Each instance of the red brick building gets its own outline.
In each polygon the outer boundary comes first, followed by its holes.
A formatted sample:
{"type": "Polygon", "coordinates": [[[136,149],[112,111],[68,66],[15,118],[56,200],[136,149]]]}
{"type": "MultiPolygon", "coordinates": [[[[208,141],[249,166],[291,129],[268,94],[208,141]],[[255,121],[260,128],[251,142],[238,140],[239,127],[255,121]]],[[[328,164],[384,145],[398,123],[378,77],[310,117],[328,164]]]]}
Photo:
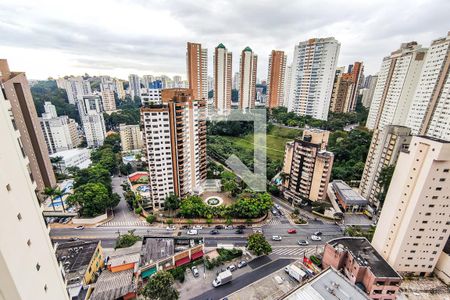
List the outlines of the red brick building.
{"type": "Polygon", "coordinates": [[[381,299],[385,300],[392,299],[396,299],[397,295],[402,279],[401,277],[384,259],[372,246],[366,238],[354,237],[344,237],[331,240],[325,245],[322,263],[324,268],[333,267],[341,272],[353,283],[366,292],[371,299],[381,299]]]}

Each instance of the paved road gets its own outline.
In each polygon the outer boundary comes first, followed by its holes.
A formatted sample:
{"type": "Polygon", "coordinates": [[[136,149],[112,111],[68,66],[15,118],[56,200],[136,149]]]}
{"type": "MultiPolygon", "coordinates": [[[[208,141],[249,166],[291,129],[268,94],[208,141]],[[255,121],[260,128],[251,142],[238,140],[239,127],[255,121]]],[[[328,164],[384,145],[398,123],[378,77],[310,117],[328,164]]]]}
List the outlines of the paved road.
{"type": "Polygon", "coordinates": [[[278,270],[295,261],[294,259],[278,259],[262,266],[249,273],[240,276],[233,279],[230,283],[228,283],[223,286],[209,290],[206,292],[192,299],[196,300],[200,300],[213,299],[213,300],[220,299],[239,290],[252,283],[278,270]]]}
{"type": "Polygon", "coordinates": [[[141,221],[143,223],[134,213],[134,212],[129,210],[126,202],[123,195],[123,190],[121,185],[126,178],[127,177],[123,177],[113,176],[112,179],[112,191],[120,196],[120,201],[118,205],[114,209],[114,216],[113,220],[107,223],[116,223],[119,227],[121,223],[123,227],[124,226],[140,226],[138,225],[141,221]]]}

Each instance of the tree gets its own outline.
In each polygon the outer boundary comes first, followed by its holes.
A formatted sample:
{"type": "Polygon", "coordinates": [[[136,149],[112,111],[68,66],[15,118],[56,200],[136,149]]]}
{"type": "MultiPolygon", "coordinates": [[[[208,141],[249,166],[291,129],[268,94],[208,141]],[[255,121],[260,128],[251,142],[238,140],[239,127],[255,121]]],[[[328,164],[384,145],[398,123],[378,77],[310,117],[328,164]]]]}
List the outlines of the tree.
{"type": "Polygon", "coordinates": [[[390,183],[395,169],[395,165],[391,165],[389,166],[383,167],[380,172],[377,182],[378,183],[380,187],[380,191],[377,196],[378,200],[380,204],[378,209],[381,209],[384,203],[388,189],[389,189],[390,183]]]}
{"type": "Polygon", "coordinates": [[[126,234],[121,235],[117,238],[116,243],[116,249],[121,248],[125,248],[133,246],[137,241],[141,240],[141,237],[134,235],[134,230],[131,230],[126,234]]]}
{"type": "Polygon", "coordinates": [[[50,197],[51,202],[53,210],[55,211],[56,210],[54,205],[54,201],[55,189],[50,187],[45,187],[43,192],[42,193],[44,196],[49,197],[50,197]]]}
{"type": "MultiPolygon", "coordinates": [[[[68,195],[68,193],[64,192],[58,187],[54,190],[53,196],[56,198],[60,197],[59,198],[61,201],[61,205],[64,213],[65,211],[66,213],[64,202],[62,201],[62,197],[66,195],[68,195]]],[[[53,207],[53,202],[52,205],[53,207]]]]}
{"type": "Polygon", "coordinates": [[[163,271],[159,271],[151,277],[146,285],[141,292],[145,299],[154,300],[175,300],[179,298],[179,293],[173,286],[174,282],[174,278],[169,272],[163,271]]]}
{"type": "Polygon", "coordinates": [[[107,147],[111,147],[112,151],[115,153],[119,153],[121,150],[120,142],[121,142],[120,136],[118,133],[114,133],[107,136],[104,141],[103,148],[107,147]]]}
{"type": "Polygon", "coordinates": [[[103,184],[99,183],[88,183],[75,189],[75,192],[67,198],[67,204],[70,206],[78,205],[80,208],[79,214],[84,217],[94,217],[99,215],[105,213],[107,209],[115,207],[119,203],[120,199],[117,194],[110,195],[107,188],[103,184]]]}
{"type": "Polygon", "coordinates": [[[268,255],[271,251],[272,253],[272,248],[270,244],[268,243],[263,234],[259,233],[253,233],[255,234],[251,234],[248,238],[248,247],[247,245],[248,250],[252,251],[254,254],[258,256],[263,255],[268,255]]]}
{"type": "Polygon", "coordinates": [[[164,204],[164,207],[167,211],[168,209],[171,215],[171,211],[174,210],[178,209],[180,206],[180,200],[175,194],[171,193],[166,197],[164,204]]]}
{"type": "Polygon", "coordinates": [[[146,221],[151,224],[155,222],[156,218],[156,216],[152,214],[150,214],[146,217],[146,221]]]}

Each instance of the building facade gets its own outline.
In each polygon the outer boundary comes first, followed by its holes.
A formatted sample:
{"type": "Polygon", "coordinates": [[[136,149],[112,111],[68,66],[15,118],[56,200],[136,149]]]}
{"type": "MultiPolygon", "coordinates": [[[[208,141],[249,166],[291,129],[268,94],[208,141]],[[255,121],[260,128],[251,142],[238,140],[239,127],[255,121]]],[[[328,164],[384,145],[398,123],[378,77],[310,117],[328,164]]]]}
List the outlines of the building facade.
{"type": "Polygon", "coordinates": [[[146,92],[141,94],[141,101],[144,106],[161,104],[161,88],[150,88],[146,89],[146,92]]]}
{"type": "Polygon", "coordinates": [[[363,89],[364,91],[362,94],[362,105],[366,108],[370,108],[375,89],[377,83],[378,77],[377,75],[372,75],[374,76],[370,76],[370,81],[368,76],[368,78],[366,78],[367,85],[367,87],[363,89]]]}
{"type": "Polygon", "coordinates": [[[129,93],[133,101],[135,97],[141,97],[141,92],[140,79],[138,75],[134,74],[130,74],[129,77],[129,93]]]}
{"type": "Polygon", "coordinates": [[[25,73],[21,72],[11,72],[6,59],[0,59],[0,81],[3,86],[4,93],[11,106],[11,110],[14,117],[14,123],[20,133],[21,142],[23,146],[23,150],[29,161],[29,166],[38,190],[43,191],[45,187],[54,187],[56,184],[56,180],[50,160],[41,126],[37,114],[32,96],[25,73]]]}
{"type": "Polygon", "coordinates": [[[215,48],[214,61],[214,110],[221,114],[229,112],[231,109],[232,76],[232,53],[227,50],[225,46],[221,43],[215,48]]]}
{"type": "Polygon", "coordinates": [[[57,116],[55,106],[49,102],[45,102],[44,106],[45,112],[39,120],[40,120],[41,127],[48,150],[49,155],[50,154],[71,149],[76,147],[81,143],[77,132],[78,124],[72,119],[68,118],[68,116],[57,116]]]}
{"type": "Polygon", "coordinates": [[[137,149],[141,149],[144,147],[142,133],[139,125],[132,125],[120,124],[119,127],[120,138],[121,140],[122,151],[129,151],[137,149]]]}
{"type": "Polygon", "coordinates": [[[180,197],[184,197],[192,193],[201,191],[203,183],[206,178],[206,100],[195,100],[190,89],[168,89],[162,91],[162,105],[141,108],[141,121],[143,129],[144,145],[148,161],[150,186],[150,194],[154,209],[163,209],[165,198],[172,193],[180,197]]]}
{"type": "Polygon", "coordinates": [[[284,193],[284,197],[295,204],[300,204],[301,200],[322,201],[326,199],[328,183],[331,175],[331,171],[334,157],[333,153],[325,150],[328,142],[329,132],[317,129],[306,129],[303,134],[302,138],[286,144],[283,172],[287,175],[287,179],[284,184],[285,188],[284,193]]]}
{"type": "Polygon", "coordinates": [[[327,120],[330,100],[334,81],[336,67],[340,49],[340,43],[332,37],[328,38],[317,38],[302,42],[295,46],[291,74],[290,86],[288,98],[288,111],[293,112],[299,115],[309,115],[316,119],[327,120]]]}
{"type": "Polygon", "coordinates": [[[0,235],[2,239],[0,246],[0,298],[5,300],[34,299],[40,300],[69,299],[65,287],[61,271],[56,260],[53,247],[49,237],[49,230],[42,216],[42,208],[37,196],[35,178],[31,170],[30,161],[26,154],[14,116],[11,103],[4,98],[4,91],[0,91],[0,133],[2,137],[2,147],[0,147],[0,185],[0,235]]]}
{"type": "Polygon", "coordinates": [[[372,242],[374,247],[396,271],[404,273],[412,273],[420,276],[430,274],[434,269],[440,255],[449,237],[450,229],[448,198],[450,194],[450,143],[438,139],[420,136],[413,136],[408,151],[402,151],[399,156],[386,198],[376,229],[372,242]]]}
{"type": "Polygon", "coordinates": [[[103,90],[102,88],[101,94],[102,104],[105,112],[109,114],[117,110],[115,101],[114,90],[111,88],[104,88],[103,90]]]}
{"type": "Polygon", "coordinates": [[[267,107],[272,108],[282,106],[284,102],[285,82],[287,55],[284,54],[284,51],[272,50],[269,59],[268,75],[267,96],[267,107]]]}
{"type": "Polygon", "coordinates": [[[78,109],[82,123],[83,129],[88,147],[97,147],[102,146],[106,135],[106,131],[103,114],[103,109],[101,99],[99,96],[84,96],[81,100],[77,101],[78,109]]]}
{"type": "Polygon", "coordinates": [[[343,73],[340,69],[336,70],[336,73],[330,103],[330,111],[338,113],[344,113],[351,112],[355,110],[361,84],[363,77],[363,64],[360,62],[355,62],[349,69],[347,73],[343,73]]]}
{"type": "Polygon", "coordinates": [[[123,80],[117,79],[114,80],[117,94],[119,99],[124,100],[126,96],[126,93],[124,89],[123,80]]]}
{"type": "Polygon", "coordinates": [[[82,98],[82,96],[87,95],[92,95],[92,91],[91,86],[89,81],[80,76],[76,76],[78,77],[61,78],[57,80],[57,85],[65,90],[68,98],[68,102],[75,105],[77,100],[82,98]]]}
{"type": "Polygon", "coordinates": [[[207,49],[202,48],[201,44],[188,42],[186,55],[187,61],[187,76],[189,83],[189,87],[192,91],[194,99],[199,100],[204,99],[208,99],[208,80],[207,76],[208,64],[208,56],[207,49]]]}
{"type": "Polygon", "coordinates": [[[244,110],[248,109],[252,109],[255,107],[256,93],[256,87],[257,65],[257,56],[250,47],[246,47],[241,53],[240,64],[240,78],[239,101],[239,107],[244,110]]]}
{"type": "Polygon", "coordinates": [[[378,129],[374,130],[362,177],[360,183],[359,189],[363,197],[365,197],[374,208],[381,209],[382,205],[379,200],[379,196],[383,191],[379,183],[380,175],[382,170],[390,166],[394,167],[396,165],[398,157],[401,151],[406,151],[409,147],[412,136],[410,134],[410,130],[408,127],[393,125],[388,125],[382,130],[378,129]]]}

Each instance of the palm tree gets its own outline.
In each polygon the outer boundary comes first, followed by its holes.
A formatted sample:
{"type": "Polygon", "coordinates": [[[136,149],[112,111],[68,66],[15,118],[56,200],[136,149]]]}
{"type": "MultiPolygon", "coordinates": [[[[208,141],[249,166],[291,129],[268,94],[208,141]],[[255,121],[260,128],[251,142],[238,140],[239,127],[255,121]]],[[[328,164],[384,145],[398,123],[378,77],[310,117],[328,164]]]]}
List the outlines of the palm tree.
{"type": "Polygon", "coordinates": [[[54,190],[53,195],[55,198],[60,197],[61,203],[62,209],[63,207],[63,212],[65,213],[66,211],[64,205],[64,203],[62,199],[63,196],[69,194],[63,191],[58,187],[55,189],[54,190]]]}
{"type": "Polygon", "coordinates": [[[43,192],[41,193],[45,196],[50,197],[53,209],[55,211],[54,201],[55,189],[50,187],[45,187],[43,192]]]}

